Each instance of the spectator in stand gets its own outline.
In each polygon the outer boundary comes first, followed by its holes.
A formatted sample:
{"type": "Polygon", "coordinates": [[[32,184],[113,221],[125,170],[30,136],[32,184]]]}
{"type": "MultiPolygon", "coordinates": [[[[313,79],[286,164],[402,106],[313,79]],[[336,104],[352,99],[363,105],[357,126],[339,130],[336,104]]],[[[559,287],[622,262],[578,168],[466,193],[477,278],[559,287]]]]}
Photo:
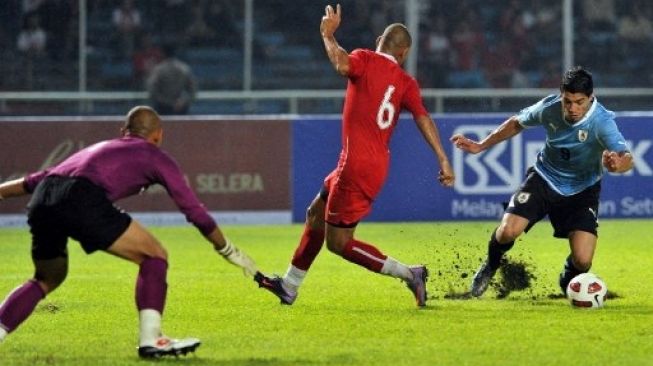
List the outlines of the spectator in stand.
{"type": "Polygon", "coordinates": [[[469,71],[477,69],[481,61],[482,51],[485,47],[485,40],[482,32],[475,28],[480,22],[474,10],[471,9],[466,12],[464,17],[457,24],[451,38],[452,46],[454,53],[454,65],[457,70],[464,71],[469,71]]]}
{"type": "Polygon", "coordinates": [[[139,10],[134,7],[134,0],[123,0],[123,1],[120,7],[114,9],[112,15],[112,22],[117,29],[118,47],[126,57],[131,57],[134,50],[135,40],[137,35],[141,28],[141,16],[139,10]]]}
{"type": "Polygon", "coordinates": [[[188,113],[196,92],[196,83],[188,64],[176,58],[174,46],[168,44],[163,47],[164,60],[153,69],[150,76],[147,81],[147,89],[155,109],[162,115],[168,115],[172,114],[179,115],[188,113]]]}
{"type": "Polygon", "coordinates": [[[43,55],[45,50],[47,37],[45,32],[41,27],[39,18],[36,13],[29,13],[24,19],[23,27],[18,36],[17,45],[18,50],[31,58],[41,56],[43,55]]]}
{"type": "Polygon", "coordinates": [[[38,11],[38,10],[44,1],[45,0],[22,0],[22,10],[23,14],[27,15],[27,14],[38,11]]]}
{"type": "Polygon", "coordinates": [[[204,17],[206,6],[206,1],[196,1],[191,8],[191,18],[189,23],[184,32],[185,42],[193,46],[204,46],[211,45],[216,36],[216,32],[211,28],[204,17]]]}
{"type": "Polygon", "coordinates": [[[171,37],[171,41],[177,34],[182,35],[190,19],[189,5],[187,0],[165,0],[161,5],[159,0],[156,7],[158,14],[156,18],[157,29],[159,29],[162,33],[171,37]],[[169,20],[174,19],[174,22],[169,20]]]}
{"type": "MultiPolygon", "coordinates": [[[[623,59],[628,60],[628,62],[623,63],[628,66],[630,72],[636,75],[646,74],[646,67],[650,64],[650,60],[653,55],[653,26],[652,22],[653,16],[653,9],[649,2],[643,2],[635,1],[630,4],[628,12],[619,20],[618,29],[619,45],[623,59]]],[[[646,79],[637,78],[641,86],[650,85],[646,79]]]]}
{"type": "MultiPolygon", "coordinates": [[[[517,64],[521,64],[522,60],[527,59],[532,53],[533,45],[533,41],[530,35],[531,29],[536,25],[536,15],[531,8],[525,7],[519,0],[514,0],[502,12],[499,18],[501,36],[500,39],[508,42],[512,50],[518,50],[518,52],[512,52],[508,57],[517,64]]],[[[513,71],[517,71],[518,67],[512,67],[513,71]]],[[[498,45],[499,48],[505,45],[498,45]]]]}
{"type": "Polygon", "coordinates": [[[43,27],[47,34],[48,38],[47,47],[47,51],[50,57],[54,60],[59,60],[64,57],[68,47],[67,43],[69,35],[69,26],[73,15],[72,2],[68,0],[45,0],[41,5],[38,10],[43,27]]]}
{"type": "Polygon", "coordinates": [[[582,14],[583,14],[588,27],[590,31],[603,32],[610,32],[615,30],[616,19],[615,0],[583,0],[582,7],[582,14]]]}
{"type": "Polygon", "coordinates": [[[139,46],[135,51],[132,58],[134,77],[136,84],[142,87],[143,83],[148,77],[155,66],[161,62],[164,58],[162,49],[153,43],[151,33],[143,33],[139,38],[139,46]]]}
{"type": "Polygon", "coordinates": [[[206,21],[212,28],[215,34],[219,33],[220,37],[214,37],[215,46],[232,47],[239,47],[242,43],[242,35],[239,34],[236,23],[234,19],[234,4],[228,0],[213,0],[208,3],[208,8],[206,12],[206,21]]]}
{"type": "Polygon", "coordinates": [[[651,9],[650,4],[646,4],[635,1],[630,4],[628,13],[627,13],[620,19],[618,29],[618,35],[622,40],[635,48],[640,47],[650,48],[653,37],[653,29],[651,9]]]}
{"type": "Polygon", "coordinates": [[[16,35],[21,31],[21,9],[19,0],[6,0],[2,2],[2,11],[0,11],[0,50],[8,51],[13,48],[16,41],[16,35]]]}
{"type": "Polygon", "coordinates": [[[446,75],[450,67],[451,45],[446,30],[447,25],[445,16],[437,15],[434,22],[432,29],[425,31],[426,35],[424,45],[425,59],[429,66],[420,69],[424,73],[424,77],[429,87],[446,87],[446,75]]]}
{"type": "Polygon", "coordinates": [[[513,72],[517,70],[519,66],[517,51],[508,38],[502,38],[494,45],[487,48],[483,56],[483,63],[482,65],[485,77],[488,82],[490,87],[495,88],[507,88],[511,86],[513,76],[513,72]]]}
{"type": "Polygon", "coordinates": [[[558,76],[562,68],[560,64],[559,60],[549,60],[545,65],[541,72],[542,78],[539,85],[540,88],[549,88],[554,89],[559,88],[560,83],[560,79],[558,76]]]}

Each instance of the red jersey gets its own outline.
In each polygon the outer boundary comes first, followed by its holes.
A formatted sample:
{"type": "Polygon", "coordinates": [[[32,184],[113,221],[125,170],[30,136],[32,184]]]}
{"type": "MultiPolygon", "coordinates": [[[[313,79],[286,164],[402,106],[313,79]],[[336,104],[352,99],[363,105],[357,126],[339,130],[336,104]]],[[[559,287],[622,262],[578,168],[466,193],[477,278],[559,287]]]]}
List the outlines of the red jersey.
{"type": "Polygon", "coordinates": [[[360,190],[371,199],[377,195],[385,181],[389,164],[389,142],[402,108],[410,111],[415,119],[428,113],[423,105],[419,86],[416,80],[405,72],[391,55],[364,49],[356,49],[349,56],[349,67],[348,82],[342,120],[342,150],[337,170],[333,172],[341,186],[346,189],[360,190]]]}

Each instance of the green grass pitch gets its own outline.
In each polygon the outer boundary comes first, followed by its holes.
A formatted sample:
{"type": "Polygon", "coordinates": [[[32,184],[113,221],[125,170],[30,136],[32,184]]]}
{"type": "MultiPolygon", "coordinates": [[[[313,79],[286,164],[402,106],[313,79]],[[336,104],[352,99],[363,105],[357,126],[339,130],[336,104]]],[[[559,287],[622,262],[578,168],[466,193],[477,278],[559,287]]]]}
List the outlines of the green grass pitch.
{"type": "MultiPolygon", "coordinates": [[[[356,235],[405,263],[425,263],[430,268],[429,305],[418,310],[410,293],[400,281],[372,273],[338,258],[324,249],[315,262],[293,307],[281,306],[271,294],[257,288],[255,283],[219,257],[192,227],[151,228],[169,250],[170,260],[168,300],[164,318],[164,332],[173,337],[195,336],[204,342],[193,356],[157,361],[162,364],[191,365],[583,365],[653,365],[653,244],[650,221],[602,221],[599,242],[592,271],[600,275],[617,297],[608,300],[603,310],[574,310],[566,300],[557,296],[557,277],[568,250],[567,242],[552,238],[550,226],[545,221],[519,240],[509,257],[524,264],[533,277],[529,288],[499,299],[493,288],[481,299],[455,300],[447,295],[464,291],[485,252],[487,240],[496,223],[362,223],[356,235]]],[[[143,365],[149,362],[137,359],[137,322],[133,290],[137,266],[102,253],[86,256],[75,242],[70,244],[70,272],[64,285],[41,302],[34,314],[0,345],[0,365],[143,365]]],[[[299,225],[274,226],[225,226],[225,233],[256,260],[263,272],[283,274],[303,227],[299,225]]],[[[0,298],[32,275],[27,229],[1,229],[0,234],[0,298]]]]}

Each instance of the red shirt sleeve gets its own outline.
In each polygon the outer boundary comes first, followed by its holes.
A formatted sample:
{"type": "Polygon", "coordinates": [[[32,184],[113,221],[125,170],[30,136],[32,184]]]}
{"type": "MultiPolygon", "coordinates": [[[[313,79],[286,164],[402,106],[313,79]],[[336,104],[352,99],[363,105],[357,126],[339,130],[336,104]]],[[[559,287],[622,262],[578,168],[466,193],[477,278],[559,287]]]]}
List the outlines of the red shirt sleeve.
{"type": "Polygon", "coordinates": [[[369,57],[365,50],[361,49],[356,49],[350,53],[348,58],[349,62],[349,70],[348,77],[352,79],[359,78],[364,73],[365,69],[365,65],[367,64],[369,57]]]}
{"type": "Polygon", "coordinates": [[[416,80],[411,77],[408,77],[409,81],[407,87],[406,92],[402,101],[402,107],[411,112],[414,119],[424,115],[429,115],[429,114],[425,107],[424,107],[419,86],[416,80]]]}

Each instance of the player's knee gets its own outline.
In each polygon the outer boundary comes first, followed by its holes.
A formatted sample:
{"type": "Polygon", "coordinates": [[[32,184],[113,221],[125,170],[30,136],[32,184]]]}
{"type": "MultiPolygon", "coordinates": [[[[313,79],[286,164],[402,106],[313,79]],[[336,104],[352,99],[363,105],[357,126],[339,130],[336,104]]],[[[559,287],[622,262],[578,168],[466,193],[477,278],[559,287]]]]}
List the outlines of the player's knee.
{"type": "Polygon", "coordinates": [[[513,226],[509,225],[502,224],[496,231],[496,238],[499,243],[504,244],[512,242],[521,234],[521,230],[513,226]]]}
{"type": "Polygon", "coordinates": [[[327,238],[326,243],[328,250],[335,254],[340,255],[342,254],[344,246],[344,245],[345,244],[338,240],[332,239],[327,238]]]}
{"type": "Polygon", "coordinates": [[[167,261],[168,257],[168,254],[166,249],[161,245],[156,245],[150,252],[148,256],[148,257],[161,259],[167,261]]]}
{"type": "Polygon", "coordinates": [[[324,224],[324,220],[323,213],[321,213],[314,207],[310,206],[306,211],[306,224],[312,228],[314,229],[318,229],[323,228],[324,224]]]}
{"type": "Polygon", "coordinates": [[[39,283],[45,292],[48,293],[52,292],[64,282],[67,276],[67,266],[60,266],[62,267],[42,269],[37,268],[34,277],[39,283]]]}

